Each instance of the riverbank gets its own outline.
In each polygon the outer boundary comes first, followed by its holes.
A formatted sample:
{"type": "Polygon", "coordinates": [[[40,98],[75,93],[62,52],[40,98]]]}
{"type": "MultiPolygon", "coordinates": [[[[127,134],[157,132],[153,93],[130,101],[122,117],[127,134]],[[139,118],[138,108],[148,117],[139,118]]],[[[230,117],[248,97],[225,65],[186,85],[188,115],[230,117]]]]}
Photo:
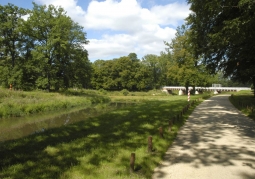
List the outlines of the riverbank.
{"type": "MultiPolygon", "coordinates": [[[[120,96],[116,95],[111,96],[116,101],[137,101],[136,105],[132,106],[128,106],[96,117],[92,117],[87,120],[53,129],[47,130],[42,133],[37,133],[21,139],[1,143],[0,152],[1,159],[0,164],[0,178],[98,178],[150,178],[154,168],[156,167],[167,149],[176,136],[178,129],[182,125],[196,105],[202,101],[197,101],[189,109],[172,127],[171,133],[168,131],[169,125],[169,121],[178,115],[188,103],[187,96],[158,95],[142,96],[138,97],[136,93],[134,96],[120,96]],[[129,172],[130,153],[136,153],[135,170],[134,174],[129,172]],[[147,141],[149,136],[152,136],[153,142],[153,148],[152,152],[148,152],[148,145],[147,141]],[[162,139],[159,134],[159,127],[163,128],[164,137],[162,139]]],[[[191,101],[204,97],[201,95],[191,97],[191,101]]]]}
{"type": "Polygon", "coordinates": [[[85,108],[90,106],[94,104],[110,102],[110,98],[99,94],[95,91],[91,90],[81,90],[77,91],[75,90],[68,90],[64,92],[57,93],[41,91],[34,91],[30,92],[20,91],[14,91],[6,89],[0,89],[0,118],[16,117],[25,116],[33,114],[45,113],[53,111],[64,110],[77,107],[81,107],[85,108]]]}
{"type": "MultiPolygon", "coordinates": [[[[135,103],[135,105],[128,105],[120,109],[111,111],[95,117],[89,117],[89,119],[78,122],[74,124],[66,125],[58,128],[54,128],[19,139],[3,142],[0,143],[0,154],[1,158],[0,165],[0,178],[86,178],[97,178],[101,179],[110,178],[150,178],[155,167],[158,165],[168,148],[174,140],[179,129],[193,110],[201,101],[196,101],[182,117],[172,127],[171,133],[168,130],[170,120],[177,116],[187,104],[187,96],[168,95],[156,91],[152,91],[148,93],[130,93],[124,96],[123,92],[107,92],[102,90],[96,92],[96,96],[84,90],[83,98],[97,96],[103,96],[111,99],[112,102],[135,103]],[[134,172],[130,174],[130,154],[135,152],[136,158],[135,163],[134,172]],[[148,136],[152,136],[153,149],[152,152],[148,152],[148,136]],[[164,138],[161,138],[159,134],[159,127],[163,127],[164,138]]],[[[234,99],[236,104],[245,104],[244,101],[240,103],[240,98],[246,99],[246,102],[254,99],[249,92],[239,92],[229,97],[234,99]],[[248,96],[244,93],[249,93],[248,96]]],[[[82,97],[79,91],[70,91],[62,95],[70,97],[77,96],[82,97]]],[[[201,98],[207,98],[208,94],[191,96],[191,101],[201,98]]],[[[84,113],[85,117],[88,114],[84,113]]]]}

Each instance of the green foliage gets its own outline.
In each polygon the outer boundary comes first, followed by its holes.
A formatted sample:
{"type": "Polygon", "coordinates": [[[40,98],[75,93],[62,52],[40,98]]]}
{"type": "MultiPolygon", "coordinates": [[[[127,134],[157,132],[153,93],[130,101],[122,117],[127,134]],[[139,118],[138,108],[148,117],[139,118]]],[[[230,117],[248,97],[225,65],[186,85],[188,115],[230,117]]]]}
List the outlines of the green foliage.
{"type": "Polygon", "coordinates": [[[3,86],[7,87],[11,84],[15,84],[19,87],[21,87],[23,83],[22,77],[24,69],[22,65],[24,64],[22,60],[19,55],[23,52],[22,46],[24,46],[24,42],[25,40],[24,36],[20,32],[20,26],[25,21],[21,18],[29,12],[23,8],[19,8],[10,3],[5,6],[0,6],[0,20],[1,24],[0,29],[0,82],[3,86]]]}
{"type": "Polygon", "coordinates": [[[124,89],[120,92],[125,96],[127,96],[129,93],[130,92],[126,89],[124,89]]]}
{"type": "Polygon", "coordinates": [[[138,57],[137,59],[137,54],[135,53],[130,53],[128,56],[131,61],[136,62],[134,61],[139,61],[138,57]]]}
{"type": "Polygon", "coordinates": [[[170,59],[169,63],[168,64],[168,70],[167,74],[169,78],[176,82],[179,85],[186,86],[184,87],[195,86],[208,86],[208,84],[211,80],[211,77],[205,67],[200,61],[200,59],[195,57],[194,49],[193,48],[190,44],[190,36],[191,34],[187,26],[183,25],[177,29],[176,37],[173,39],[171,43],[164,42],[169,49],[173,49],[170,51],[168,51],[170,59]]]}
{"type": "Polygon", "coordinates": [[[116,59],[103,61],[105,60],[99,60],[95,61],[92,65],[93,69],[93,74],[91,82],[92,87],[96,89],[100,89],[102,88],[106,90],[119,90],[126,89],[131,91],[138,90],[142,90],[147,88],[149,84],[148,83],[148,78],[150,77],[148,73],[144,67],[137,58],[135,54],[132,53],[128,55],[130,56],[124,56],[116,59]]]}
{"type": "Polygon", "coordinates": [[[229,98],[232,104],[239,110],[247,116],[254,120],[255,122],[255,99],[252,94],[254,92],[250,91],[240,91],[236,93],[234,93],[232,94],[230,98],[229,98]]]}
{"type": "Polygon", "coordinates": [[[12,91],[4,89],[0,89],[0,118],[15,117],[39,113],[43,113],[51,111],[55,111],[77,107],[82,106],[85,108],[93,104],[101,104],[111,102],[109,97],[99,95],[97,92],[88,90],[73,90],[69,89],[61,93],[50,93],[39,91],[34,92],[12,91]]]}
{"type": "Polygon", "coordinates": [[[99,92],[104,95],[108,94],[107,93],[107,91],[101,88],[100,90],[99,88],[99,92]]]}
{"type": "Polygon", "coordinates": [[[145,66],[146,67],[150,77],[151,77],[148,85],[152,88],[159,88],[160,84],[159,84],[162,71],[161,70],[159,64],[159,59],[157,55],[149,54],[148,54],[143,57],[142,62],[145,66]]]}
{"type": "Polygon", "coordinates": [[[6,142],[1,144],[0,153],[1,157],[0,164],[1,167],[0,172],[0,178],[36,178],[40,179],[47,178],[89,178],[94,179],[103,178],[151,178],[154,169],[162,159],[169,146],[175,138],[178,130],[191,112],[194,106],[191,107],[189,112],[185,114],[183,118],[173,125],[171,133],[168,130],[168,122],[180,112],[187,103],[186,97],[174,96],[161,100],[157,99],[146,101],[142,103],[116,110],[100,116],[91,118],[77,123],[50,130],[20,139],[6,142]],[[129,169],[130,153],[134,151],[136,155],[135,168],[135,172],[130,174],[129,169]],[[153,136],[153,152],[147,152],[147,142],[148,136],[153,136]],[[162,125],[164,132],[164,138],[159,138],[158,129],[162,125]]]}
{"type": "Polygon", "coordinates": [[[254,14],[255,10],[255,4],[253,0],[228,0],[224,1],[220,0],[209,1],[209,0],[204,1],[196,0],[188,0],[192,12],[187,19],[191,32],[191,44],[194,48],[196,56],[202,58],[204,63],[205,63],[210,71],[216,73],[219,69],[224,73],[225,77],[231,76],[231,78],[243,82],[251,82],[255,85],[255,74],[254,76],[255,64],[254,58],[255,56],[255,52],[253,48],[255,44],[254,40],[255,36],[254,26],[255,18],[254,14]]]}
{"type": "Polygon", "coordinates": [[[224,77],[224,74],[220,71],[215,75],[215,79],[211,82],[213,83],[220,84],[224,87],[251,87],[250,83],[241,83],[240,81],[236,81],[230,78],[228,78],[224,77]]]}
{"type": "Polygon", "coordinates": [[[33,3],[34,7],[31,11],[19,8],[11,4],[4,6],[0,6],[1,25],[0,30],[0,83],[7,88],[11,83],[15,89],[31,90],[36,89],[58,90],[75,86],[81,88],[88,88],[90,84],[91,70],[91,65],[88,59],[88,54],[84,46],[89,43],[86,38],[86,33],[83,32],[83,28],[69,18],[63,8],[52,6],[54,5],[42,6],[33,3]],[[28,20],[24,20],[23,16],[29,14],[28,20]]]}
{"type": "Polygon", "coordinates": [[[95,61],[92,65],[93,69],[93,74],[91,82],[92,87],[96,89],[119,90],[126,89],[130,91],[140,91],[147,90],[155,88],[159,88],[168,84],[170,80],[167,77],[167,72],[168,54],[162,52],[160,56],[149,54],[144,56],[141,61],[137,58],[136,54],[132,53],[126,56],[111,60],[99,60],[95,61]]]}

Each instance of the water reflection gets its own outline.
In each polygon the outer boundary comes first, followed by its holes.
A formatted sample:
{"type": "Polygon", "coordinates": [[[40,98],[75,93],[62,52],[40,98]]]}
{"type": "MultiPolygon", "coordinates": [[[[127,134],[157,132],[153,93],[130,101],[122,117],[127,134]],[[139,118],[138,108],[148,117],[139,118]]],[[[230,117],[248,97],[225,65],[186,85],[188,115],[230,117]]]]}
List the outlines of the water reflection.
{"type": "Polygon", "coordinates": [[[73,109],[68,111],[62,112],[57,112],[40,115],[24,117],[9,118],[5,119],[0,119],[0,142],[15,139],[21,138],[32,134],[44,132],[46,130],[50,128],[54,128],[74,123],[80,121],[88,119],[90,117],[94,117],[111,111],[120,108],[132,105],[135,103],[110,103],[110,104],[91,107],[92,108],[80,109],[73,109]]]}

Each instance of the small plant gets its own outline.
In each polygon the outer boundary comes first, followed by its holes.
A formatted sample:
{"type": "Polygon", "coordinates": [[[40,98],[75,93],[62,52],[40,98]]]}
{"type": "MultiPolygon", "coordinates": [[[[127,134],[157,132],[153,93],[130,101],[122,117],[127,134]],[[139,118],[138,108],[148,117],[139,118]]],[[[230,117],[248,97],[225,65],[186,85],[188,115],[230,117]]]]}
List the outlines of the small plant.
{"type": "Polygon", "coordinates": [[[130,92],[126,89],[124,89],[120,92],[125,96],[127,96],[129,93],[130,92]]]}
{"type": "Polygon", "coordinates": [[[99,89],[99,92],[104,95],[108,94],[106,93],[108,92],[104,89],[103,88],[99,89]]]}

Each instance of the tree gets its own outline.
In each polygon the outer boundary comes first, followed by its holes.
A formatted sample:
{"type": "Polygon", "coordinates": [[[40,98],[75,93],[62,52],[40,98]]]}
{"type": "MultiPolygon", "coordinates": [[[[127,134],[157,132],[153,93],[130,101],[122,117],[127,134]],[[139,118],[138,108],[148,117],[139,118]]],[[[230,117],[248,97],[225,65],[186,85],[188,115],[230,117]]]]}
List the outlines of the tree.
{"type": "Polygon", "coordinates": [[[93,70],[92,80],[91,83],[93,88],[99,89],[101,88],[109,90],[119,90],[126,89],[131,91],[138,90],[143,90],[148,88],[149,84],[149,80],[150,78],[149,73],[147,69],[136,57],[133,53],[131,57],[130,54],[128,56],[124,56],[119,58],[103,61],[105,60],[97,60],[92,64],[93,70]],[[131,58],[134,57],[136,58],[131,58]]]}
{"type": "MultiPolygon", "coordinates": [[[[189,25],[191,30],[191,41],[194,47],[196,56],[202,58],[208,69],[209,69],[214,73],[219,70],[223,71],[225,76],[229,76],[233,79],[242,81],[243,82],[247,82],[252,81],[253,85],[255,84],[255,62],[254,58],[255,54],[255,40],[254,42],[255,32],[254,26],[255,20],[255,4],[253,0],[228,0],[224,1],[218,0],[187,0],[191,5],[192,12],[187,19],[189,25]]],[[[255,90],[254,95],[255,97],[255,90]]]]}
{"type": "Polygon", "coordinates": [[[0,83],[6,87],[10,84],[13,84],[15,88],[30,90],[35,88],[48,89],[48,90],[53,89],[66,88],[74,86],[88,87],[91,74],[91,65],[88,59],[88,52],[84,47],[88,42],[86,38],[86,34],[81,26],[71,20],[66,14],[62,8],[57,8],[52,5],[47,6],[40,6],[34,3],[34,7],[31,11],[19,8],[11,4],[4,6],[0,6],[0,20],[1,24],[0,29],[0,83]],[[29,14],[27,20],[25,20],[24,16],[29,14]]]}
{"type": "Polygon", "coordinates": [[[171,83],[171,78],[170,80],[167,76],[168,68],[167,68],[169,61],[170,58],[171,60],[171,55],[165,52],[160,52],[160,55],[158,57],[158,65],[159,73],[160,73],[158,85],[160,86],[164,86],[172,84],[171,83]]]}
{"type": "Polygon", "coordinates": [[[159,65],[159,60],[157,55],[152,54],[148,54],[146,55],[142,58],[142,62],[147,68],[150,73],[151,78],[150,83],[149,85],[153,88],[155,88],[155,89],[159,87],[160,72],[159,65]]]}
{"type": "Polygon", "coordinates": [[[131,53],[127,56],[131,59],[129,60],[132,60],[133,62],[138,61],[140,60],[137,58],[137,54],[135,53],[131,53]]]}
{"type": "MultiPolygon", "coordinates": [[[[86,88],[91,87],[92,68],[92,64],[88,59],[88,54],[86,50],[76,50],[76,55],[73,62],[71,63],[72,67],[72,71],[71,75],[66,75],[66,77],[70,76],[72,77],[72,81],[71,85],[74,86],[76,86],[82,88],[86,88]]],[[[69,68],[69,66],[66,66],[66,68],[69,68]]]]}
{"type": "Polygon", "coordinates": [[[98,89],[103,88],[104,78],[105,74],[104,76],[105,71],[104,68],[105,70],[104,66],[106,61],[102,60],[96,60],[93,64],[92,62],[92,67],[93,71],[91,80],[91,84],[93,88],[98,89]]]}
{"type": "MultiPolygon", "coordinates": [[[[34,47],[31,52],[33,59],[40,70],[38,70],[38,77],[36,80],[36,87],[50,90],[53,87],[56,91],[60,88],[67,88],[79,82],[83,85],[81,79],[87,74],[81,73],[81,70],[87,70],[83,68],[88,64],[88,54],[84,47],[88,42],[86,38],[86,33],[83,32],[83,28],[76,23],[72,21],[70,17],[66,16],[66,13],[63,8],[57,8],[52,5],[46,6],[40,6],[34,3],[34,7],[24,25],[23,32],[33,40],[34,47]],[[72,67],[76,67],[75,71],[72,67]]],[[[89,69],[86,73],[90,73],[89,69]]]]}
{"type": "Polygon", "coordinates": [[[91,80],[92,87],[98,89],[102,88],[108,90],[121,90],[122,88],[121,84],[120,83],[120,78],[119,71],[123,70],[119,68],[116,68],[116,65],[117,59],[112,59],[114,60],[96,60],[92,65],[93,69],[92,82],[91,80]]]}
{"type": "Polygon", "coordinates": [[[122,89],[125,89],[132,90],[136,89],[136,82],[134,78],[136,70],[136,68],[135,64],[137,59],[130,59],[129,55],[128,57],[120,57],[116,62],[114,65],[115,70],[118,71],[119,75],[119,77],[118,82],[119,82],[122,89]]]}
{"type": "Polygon", "coordinates": [[[208,73],[204,67],[203,64],[200,63],[200,59],[195,57],[193,49],[193,46],[191,46],[189,38],[190,38],[190,32],[187,26],[183,25],[182,26],[177,28],[177,32],[175,37],[170,44],[166,42],[165,43],[168,47],[173,50],[167,52],[171,53],[171,61],[169,61],[168,68],[168,77],[172,79],[178,83],[180,85],[182,85],[186,87],[186,91],[187,93],[188,89],[189,86],[193,86],[193,87],[195,91],[195,86],[206,86],[208,85],[208,81],[210,77],[208,73]]]}
{"type": "Polygon", "coordinates": [[[137,66],[136,70],[137,69],[134,73],[135,73],[134,78],[136,85],[136,89],[139,90],[146,90],[151,89],[151,85],[150,87],[151,81],[151,74],[147,67],[148,66],[146,66],[141,62],[139,62],[138,64],[137,62],[137,66]]]}
{"type": "Polygon", "coordinates": [[[0,29],[0,80],[3,85],[7,87],[9,84],[13,84],[17,87],[21,87],[23,70],[22,65],[23,61],[21,58],[22,48],[24,44],[25,39],[20,32],[20,27],[23,21],[22,17],[26,15],[28,11],[22,8],[20,8],[9,3],[8,5],[4,6],[0,6],[0,20],[1,24],[0,29]]]}

